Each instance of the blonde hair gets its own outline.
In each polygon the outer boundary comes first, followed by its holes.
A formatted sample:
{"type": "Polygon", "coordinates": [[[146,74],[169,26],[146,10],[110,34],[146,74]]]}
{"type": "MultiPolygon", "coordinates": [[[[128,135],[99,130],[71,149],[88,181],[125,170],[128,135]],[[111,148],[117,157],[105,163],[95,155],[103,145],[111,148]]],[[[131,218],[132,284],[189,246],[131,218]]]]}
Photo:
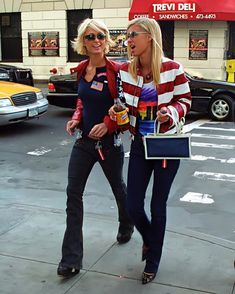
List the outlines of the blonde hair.
{"type": "MultiPolygon", "coordinates": [[[[161,64],[163,55],[162,44],[162,35],[160,27],[158,23],[154,19],[144,18],[137,18],[139,19],[134,19],[129,22],[128,24],[127,31],[131,26],[136,25],[140,26],[143,30],[149,33],[152,39],[151,46],[151,68],[153,76],[153,80],[156,85],[158,85],[160,81],[160,76],[161,64]]],[[[140,62],[139,61],[139,57],[137,56],[132,56],[130,50],[129,45],[128,48],[128,56],[131,61],[130,65],[129,66],[129,70],[132,76],[136,79],[137,79],[137,68],[140,62]]]]}
{"type": "Polygon", "coordinates": [[[87,29],[90,28],[98,32],[103,33],[106,35],[106,46],[104,52],[106,55],[109,51],[111,47],[115,44],[112,40],[110,36],[109,31],[106,25],[102,22],[98,20],[86,18],[78,27],[78,32],[77,37],[73,40],[75,41],[71,41],[72,46],[75,52],[79,53],[77,54],[87,55],[86,47],[84,45],[84,36],[87,29]]]}

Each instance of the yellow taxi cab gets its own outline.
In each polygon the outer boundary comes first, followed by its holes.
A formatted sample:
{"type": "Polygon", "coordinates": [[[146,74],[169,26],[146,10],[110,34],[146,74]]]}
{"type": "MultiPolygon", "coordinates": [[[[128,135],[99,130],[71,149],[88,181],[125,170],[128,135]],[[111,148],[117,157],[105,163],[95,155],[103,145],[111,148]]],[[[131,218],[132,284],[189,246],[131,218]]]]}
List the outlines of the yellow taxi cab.
{"type": "Polygon", "coordinates": [[[38,88],[22,84],[4,81],[0,81],[0,125],[6,125],[19,122],[24,121],[35,118],[40,116],[47,111],[48,107],[48,100],[44,96],[41,90],[38,88]]]}

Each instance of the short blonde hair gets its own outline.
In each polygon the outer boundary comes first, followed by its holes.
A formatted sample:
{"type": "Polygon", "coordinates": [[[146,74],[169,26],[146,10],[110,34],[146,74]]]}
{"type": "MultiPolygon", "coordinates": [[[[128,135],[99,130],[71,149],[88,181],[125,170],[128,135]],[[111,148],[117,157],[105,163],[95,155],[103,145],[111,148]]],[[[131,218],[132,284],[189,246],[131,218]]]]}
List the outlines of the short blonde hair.
{"type": "Polygon", "coordinates": [[[89,28],[93,29],[98,32],[104,33],[106,36],[106,46],[104,52],[106,55],[109,51],[111,47],[115,44],[112,40],[110,36],[109,31],[106,25],[102,22],[98,20],[86,18],[78,27],[78,32],[77,37],[73,40],[75,41],[71,41],[73,49],[79,54],[83,55],[87,55],[86,49],[84,45],[84,36],[87,29],[89,28]]]}
{"type": "MultiPolygon", "coordinates": [[[[129,22],[128,24],[127,31],[131,26],[135,25],[139,26],[151,36],[152,40],[151,45],[152,53],[151,59],[152,63],[151,64],[151,68],[153,76],[153,80],[156,85],[158,85],[160,81],[160,76],[161,64],[163,55],[162,44],[162,36],[160,27],[156,20],[147,18],[137,18],[139,19],[134,19],[129,22]]],[[[135,79],[137,79],[137,67],[139,64],[139,57],[135,57],[131,56],[131,52],[129,46],[128,48],[128,56],[131,61],[129,68],[130,72],[135,79]]]]}

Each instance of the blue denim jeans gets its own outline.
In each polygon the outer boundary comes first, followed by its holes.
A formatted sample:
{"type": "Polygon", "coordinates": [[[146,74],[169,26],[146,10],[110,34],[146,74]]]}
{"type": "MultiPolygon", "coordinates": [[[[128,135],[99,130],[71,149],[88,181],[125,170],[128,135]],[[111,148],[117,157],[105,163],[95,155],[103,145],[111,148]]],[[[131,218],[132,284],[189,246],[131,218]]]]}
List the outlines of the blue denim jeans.
{"type": "Polygon", "coordinates": [[[83,234],[82,230],[83,222],[83,194],[88,177],[95,163],[99,162],[106,177],[111,187],[117,203],[119,222],[125,226],[132,225],[126,209],[126,198],[127,192],[126,185],[123,180],[123,171],[124,153],[122,144],[118,147],[114,146],[113,136],[106,136],[102,141],[102,150],[106,160],[101,160],[95,147],[96,141],[93,140],[87,137],[82,138],[76,141],[73,147],[69,163],[68,172],[67,199],[67,205],[66,212],[67,216],[65,233],[62,246],[62,258],[60,264],[67,267],[73,267],[79,270],[82,266],[83,252],[83,234]]]}
{"type": "Polygon", "coordinates": [[[157,272],[161,257],[166,225],[166,211],[167,201],[171,186],[179,167],[180,160],[167,160],[167,168],[162,168],[162,160],[146,160],[144,154],[144,148],[142,138],[137,135],[131,145],[127,186],[128,193],[127,200],[127,208],[130,216],[134,224],[141,235],[145,246],[149,247],[147,254],[145,271],[150,272],[157,272]],[[144,209],[146,192],[152,174],[153,172],[153,183],[150,209],[151,217],[149,218],[144,209]]]}

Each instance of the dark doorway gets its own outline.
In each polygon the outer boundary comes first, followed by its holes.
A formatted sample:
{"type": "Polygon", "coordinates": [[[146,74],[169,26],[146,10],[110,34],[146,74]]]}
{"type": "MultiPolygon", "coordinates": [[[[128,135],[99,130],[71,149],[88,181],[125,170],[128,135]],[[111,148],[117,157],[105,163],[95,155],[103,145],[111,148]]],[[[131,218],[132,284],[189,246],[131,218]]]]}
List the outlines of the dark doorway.
{"type": "Polygon", "coordinates": [[[227,59],[235,59],[235,22],[229,22],[229,42],[227,55],[227,59]]]}
{"type": "Polygon", "coordinates": [[[75,62],[83,60],[86,57],[77,54],[73,49],[71,45],[71,41],[75,41],[74,40],[77,36],[77,30],[78,26],[84,19],[88,18],[92,18],[92,10],[90,9],[83,9],[79,10],[68,10],[67,12],[67,16],[68,36],[68,61],[71,62],[75,62]]]}
{"type": "Polygon", "coordinates": [[[1,55],[0,59],[1,61],[12,62],[22,62],[22,40],[21,33],[22,35],[21,28],[21,14],[19,13],[4,13],[0,14],[0,37],[1,55]]]}
{"type": "Polygon", "coordinates": [[[165,56],[171,59],[175,58],[174,57],[174,21],[159,21],[159,25],[160,25],[162,31],[163,49],[165,56]]]}

